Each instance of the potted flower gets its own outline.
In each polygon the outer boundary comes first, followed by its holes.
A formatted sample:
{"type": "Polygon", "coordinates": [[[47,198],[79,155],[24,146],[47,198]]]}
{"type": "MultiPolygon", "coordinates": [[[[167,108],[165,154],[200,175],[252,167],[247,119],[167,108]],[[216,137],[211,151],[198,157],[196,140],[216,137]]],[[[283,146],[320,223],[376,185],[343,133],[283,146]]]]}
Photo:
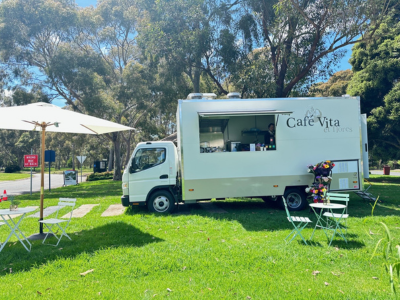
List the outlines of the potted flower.
{"type": "Polygon", "coordinates": [[[317,165],[308,165],[308,172],[314,174],[314,182],[310,187],[306,188],[306,192],[311,194],[312,199],[314,203],[326,203],[327,199],[326,198],[326,194],[329,189],[330,183],[332,179],[331,175],[331,171],[335,164],[328,160],[315,164],[317,165]]]}

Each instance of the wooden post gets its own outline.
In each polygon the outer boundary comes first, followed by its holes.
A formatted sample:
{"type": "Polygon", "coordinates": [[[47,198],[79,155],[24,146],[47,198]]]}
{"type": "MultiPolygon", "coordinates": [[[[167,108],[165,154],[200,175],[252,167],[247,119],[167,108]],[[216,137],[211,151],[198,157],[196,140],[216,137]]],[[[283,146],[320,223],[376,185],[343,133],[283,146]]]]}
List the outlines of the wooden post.
{"type": "MultiPolygon", "coordinates": [[[[42,131],[41,152],[41,180],[40,199],[40,220],[43,220],[43,215],[44,195],[44,173],[45,161],[45,132],[47,124],[43,122],[41,125],[42,131]]],[[[43,224],[39,222],[40,226],[40,234],[43,234],[43,224]]]]}

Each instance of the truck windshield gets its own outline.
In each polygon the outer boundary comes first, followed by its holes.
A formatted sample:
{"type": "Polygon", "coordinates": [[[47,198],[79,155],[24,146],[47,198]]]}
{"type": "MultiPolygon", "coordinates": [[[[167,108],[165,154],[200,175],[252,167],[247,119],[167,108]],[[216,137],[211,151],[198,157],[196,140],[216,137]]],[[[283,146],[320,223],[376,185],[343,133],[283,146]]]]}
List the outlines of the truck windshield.
{"type": "Polygon", "coordinates": [[[151,168],[160,164],[164,163],[166,159],[166,149],[164,148],[142,148],[137,151],[131,163],[131,173],[134,173],[142,171],[151,168]]]}

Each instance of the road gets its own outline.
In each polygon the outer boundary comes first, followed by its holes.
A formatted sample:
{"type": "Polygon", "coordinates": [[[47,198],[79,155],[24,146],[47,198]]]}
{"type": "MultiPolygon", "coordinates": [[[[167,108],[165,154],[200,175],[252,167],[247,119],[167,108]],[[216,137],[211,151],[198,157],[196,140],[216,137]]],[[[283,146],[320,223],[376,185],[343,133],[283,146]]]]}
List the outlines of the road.
{"type": "MultiPolygon", "coordinates": [[[[4,190],[6,190],[8,195],[19,195],[23,194],[30,193],[30,178],[26,179],[10,181],[0,181],[0,193],[3,193],[4,190]]],[[[64,183],[63,174],[51,174],[50,180],[51,182],[51,188],[57,188],[63,186],[64,183]]],[[[40,174],[33,174],[32,183],[32,192],[40,192],[40,174]]],[[[45,174],[44,179],[44,186],[45,190],[49,190],[49,174],[45,174]]],[[[85,182],[86,178],[84,175],[83,179],[85,182]]],[[[80,174],[78,179],[80,183],[80,174]]]]}
{"type": "MultiPolygon", "coordinates": [[[[384,175],[383,172],[383,170],[370,170],[371,174],[376,175],[384,175]]],[[[400,176],[400,171],[398,170],[392,171],[394,170],[390,170],[390,175],[396,176],[400,176]]]]}

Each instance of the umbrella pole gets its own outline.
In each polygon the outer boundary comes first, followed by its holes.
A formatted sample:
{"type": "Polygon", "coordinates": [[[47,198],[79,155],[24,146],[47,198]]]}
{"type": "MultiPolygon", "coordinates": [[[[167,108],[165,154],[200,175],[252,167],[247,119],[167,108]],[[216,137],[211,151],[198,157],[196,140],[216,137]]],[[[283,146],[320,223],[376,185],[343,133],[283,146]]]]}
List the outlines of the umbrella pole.
{"type": "MultiPolygon", "coordinates": [[[[43,220],[43,216],[44,188],[44,170],[45,162],[44,164],[45,156],[45,135],[46,125],[44,124],[42,124],[42,128],[41,155],[41,181],[40,200],[40,221],[43,220]]],[[[40,223],[39,221],[40,227],[40,234],[43,234],[43,223],[40,223]]]]}

